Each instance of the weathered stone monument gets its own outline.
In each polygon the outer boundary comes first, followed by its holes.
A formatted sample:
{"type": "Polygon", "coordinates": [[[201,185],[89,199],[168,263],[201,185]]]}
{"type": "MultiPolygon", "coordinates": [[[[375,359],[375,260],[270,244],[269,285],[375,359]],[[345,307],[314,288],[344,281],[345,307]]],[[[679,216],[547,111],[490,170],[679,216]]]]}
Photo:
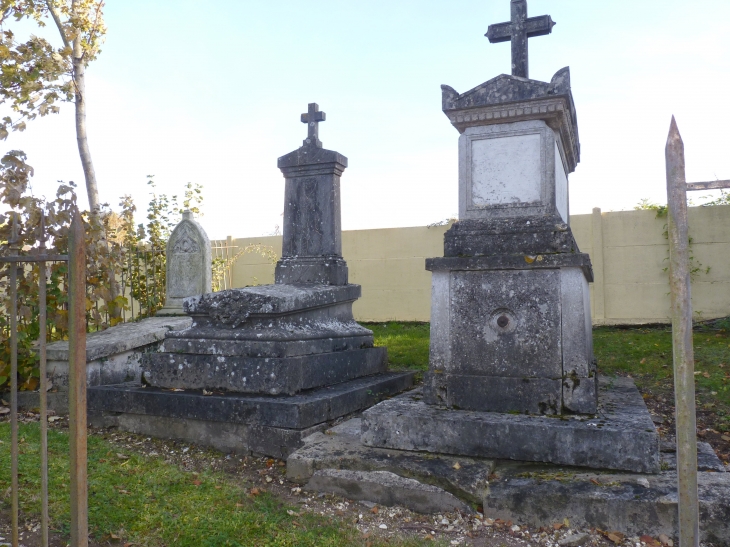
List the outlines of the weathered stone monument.
{"type": "MultiPolygon", "coordinates": [[[[312,435],[287,461],[288,477],[308,484],[306,488],[387,505],[400,503],[422,513],[470,509],[465,503],[482,505],[486,516],[544,527],[568,517],[572,526],[619,530],[625,533],[672,533],[676,525],[676,475],[670,454],[660,455],[659,437],[641,395],[630,378],[598,378],[593,357],[588,283],[593,280],[590,259],[578,249],[569,225],[568,176],[575,169],[580,153],[577,124],[568,68],[558,71],[549,83],[527,79],[527,38],[550,33],[554,24],[549,16],[527,18],[526,0],[511,0],[512,21],[489,27],[490,42],[512,40],[512,75],[500,75],[461,95],[448,86],[442,86],[442,109],[459,134],[459,219],[445,235],[444,256],[425,261],[432,274],[431,343],[430,367],[422,388],[386,400],[326,432],[312,435]]],[[[709,447],[703,447],[701,496],[707,523],[728,538],[727,506],[718,492],[730,492],[730,480],[718,459],[709,447]]]]}
{"type": "Polygon", "coordinates": [[[166,297],[164,307],[158,311],[155,315],[184,315],[183,306],[183,301],[186,297],[210,293],[212,289],[212,266],[211,245],[208,237],[201,225],[195,221],[191,211],[187,210],[182,213],[182,218],[171,234],[166,247],[166,297]]]}
{"type": "Polygon", "coordinates": [[[196,295],[185,299],[184,311],[194,319],[191,328],[169,333],[159,352],[146,355],[142,367],[145,386],[96,388],[89,393],[90,406],[111,425],[146,434],[177,437],[204,443],[226,450],[246,450],[285,458],[306,436],[327,426],[327,422],[363,409],[412,385],[413,372],[387,372],[387,349],[373,346],[373,334],[353,320],[352,304],[361,295],[361,286],[348,283],[348,270],[341,251],[340,177],[347,166],[347,158],[335,151],[324,149],[318,137],[318,124],[326,118],[313,102],[301,120],[308,124],[308,135],[301,147],[277,160],[286,181],[282,259],[277,263],[275,284],[196,295]]]}

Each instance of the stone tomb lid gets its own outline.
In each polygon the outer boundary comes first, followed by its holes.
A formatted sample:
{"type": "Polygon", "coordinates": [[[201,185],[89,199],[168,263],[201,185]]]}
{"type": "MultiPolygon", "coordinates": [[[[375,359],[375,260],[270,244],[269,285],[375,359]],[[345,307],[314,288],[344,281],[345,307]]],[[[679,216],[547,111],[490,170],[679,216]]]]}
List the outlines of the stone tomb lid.
{"type": "Polygon", "coordinates": [[[247,321],[250,316],[266,317],[293,313],[355,300],[361,296],[361,285],[350,284],[338,286],[274,284],[233,289],[185,298],[184,309],[189,315],[208,315],[224,323],[235,327],[247,321]]]}

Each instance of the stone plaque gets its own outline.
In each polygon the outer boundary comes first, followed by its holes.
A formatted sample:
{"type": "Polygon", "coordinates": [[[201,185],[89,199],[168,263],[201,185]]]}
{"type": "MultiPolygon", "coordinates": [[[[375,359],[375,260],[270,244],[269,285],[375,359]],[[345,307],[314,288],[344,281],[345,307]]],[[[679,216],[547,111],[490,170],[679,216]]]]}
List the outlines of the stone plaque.
{"type": "Polygon", "coordinates": [[[502,204],[539,202],[541,198],[541,137],[538,133],[497,138],[480,139],[471,141],[471,168],[472,172],[471,189],[471,202],[474,207],[482,207],[502,204]]]}

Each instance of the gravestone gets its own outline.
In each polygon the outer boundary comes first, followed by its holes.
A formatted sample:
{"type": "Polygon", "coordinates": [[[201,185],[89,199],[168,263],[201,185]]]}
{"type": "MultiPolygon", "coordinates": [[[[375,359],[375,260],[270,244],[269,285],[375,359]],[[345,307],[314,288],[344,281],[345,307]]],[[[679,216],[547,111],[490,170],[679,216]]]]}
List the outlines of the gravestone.
{"type": "Polygon", "coordinates": [[[183,301],[186,297],[203,294],[210,293],[212,289],[212,268],[211,245],[208,237],[201,225],[195,221],[191,211],[187,210],[182,213],[182,219],[174,229],[167,243],[166,250],[166,297],[164,307],[158,311],[155,315],[184,315],[183,306],[183,301]]]}
{"type": "Polygon", "coordinates": [[[277,265],[274,284],[198,294],[184,299],[184,311],[194,319],[190,328],[168,334],[159,352],[145,355],[142,367],[145,386],[96,388],[89,393],[90,407],[101,416],[103,423],[146,434],[178,437],[215,446],[223,450],[250,451],[284,458],[302,443],[302,439],[338,418],[362,410],[411,386],[414,372],[388,372],[386,348],[374,347],[373,333],[353,320],[352,305],[361,295],[361,286],[348,283],[347,266],[341,254],[340,177],[347,166],[347,158],[335,151],[324,149],[318,137],[318,123],[326,118],[313,102],[301,120],[308,124],[308,135],[299,149],[277,159],[286,181],[282,258],[277,265]]]}

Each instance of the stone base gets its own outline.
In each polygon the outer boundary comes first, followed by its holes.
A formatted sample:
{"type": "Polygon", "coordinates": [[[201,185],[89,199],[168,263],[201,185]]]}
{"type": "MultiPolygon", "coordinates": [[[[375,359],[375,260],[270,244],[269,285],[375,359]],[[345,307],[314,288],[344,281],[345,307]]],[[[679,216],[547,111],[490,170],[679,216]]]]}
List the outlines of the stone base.
{"type": "MultiPolygon", "coordinates": [[[[672,453],[662,453],[662,472],[658,474],[635,474],[602,470],[598,471],[544,464],[463,457],[368,447],[360,442],[361,419],[352,419],[324,432],[318,432],[304,440],[304,446],[289,456],[287,463],[287,478],[307,485],[308,490],[334,493],[351,499],[368,501],[382,505],[402,505],[418,512],[431,513],[453,511],[457,500],[465,505],[467,511],[481,504],[486,517],[539,527],[549,527],[568,518],[573,528],[599,528],[636,536],[641,534],[677,536],[677,478],[672,453]]],[[[722,545],[730,545],[730,476],[708,444],[698,443],[700,515],[702,540],[722,545]]]]}
{"type": "Polygon", "coordinates": [[[162,388],[206,389],[211,390],[218,389],[241,393],[263,393],[273,395],[285,394],[292,395],[300,391],[338,383],[364,376],[385,372],[387,368],[387,349],[382,347],[280,358],[164,353],[148,354],[144,360],[145,380],[151,385],[162,388]]]}
{"type": "Polygon", "coordinates": [[[414,372],[391,372],[359,379],[290,396],[258,396],[232,393],[205,395],[200,391],[171,391],[148,387],[123,385],[93,387],[88,390],[88,405],[90,417],[96,425],[113,426],[134,432],[167,438],[179,438],[227,451],[252,452],[283,458],[300,446],[302,439],[336,419],[364,409],[411,386],[414,372]]]}
{"type": "Polygon", "coordinates": [[[433,452],[466,456],[543,462],[603,469],[612,469],[655,474],[659,471],[659,437],[643,399],[630,378],[600,378],[598,415],[588,416],[553,417],[456,410],[440,406],[425,404],[418,390],[381,403],[363,413],[362,444],[374,447],[433,452]]]}
{"type": "Polygon", "coordinates": [[[348,284],[348,268],[345,261],[340,257],[284,257],[277,262],[275,269],[275,279],[277,284],[318,284],[340,286],[348,284]]]}

